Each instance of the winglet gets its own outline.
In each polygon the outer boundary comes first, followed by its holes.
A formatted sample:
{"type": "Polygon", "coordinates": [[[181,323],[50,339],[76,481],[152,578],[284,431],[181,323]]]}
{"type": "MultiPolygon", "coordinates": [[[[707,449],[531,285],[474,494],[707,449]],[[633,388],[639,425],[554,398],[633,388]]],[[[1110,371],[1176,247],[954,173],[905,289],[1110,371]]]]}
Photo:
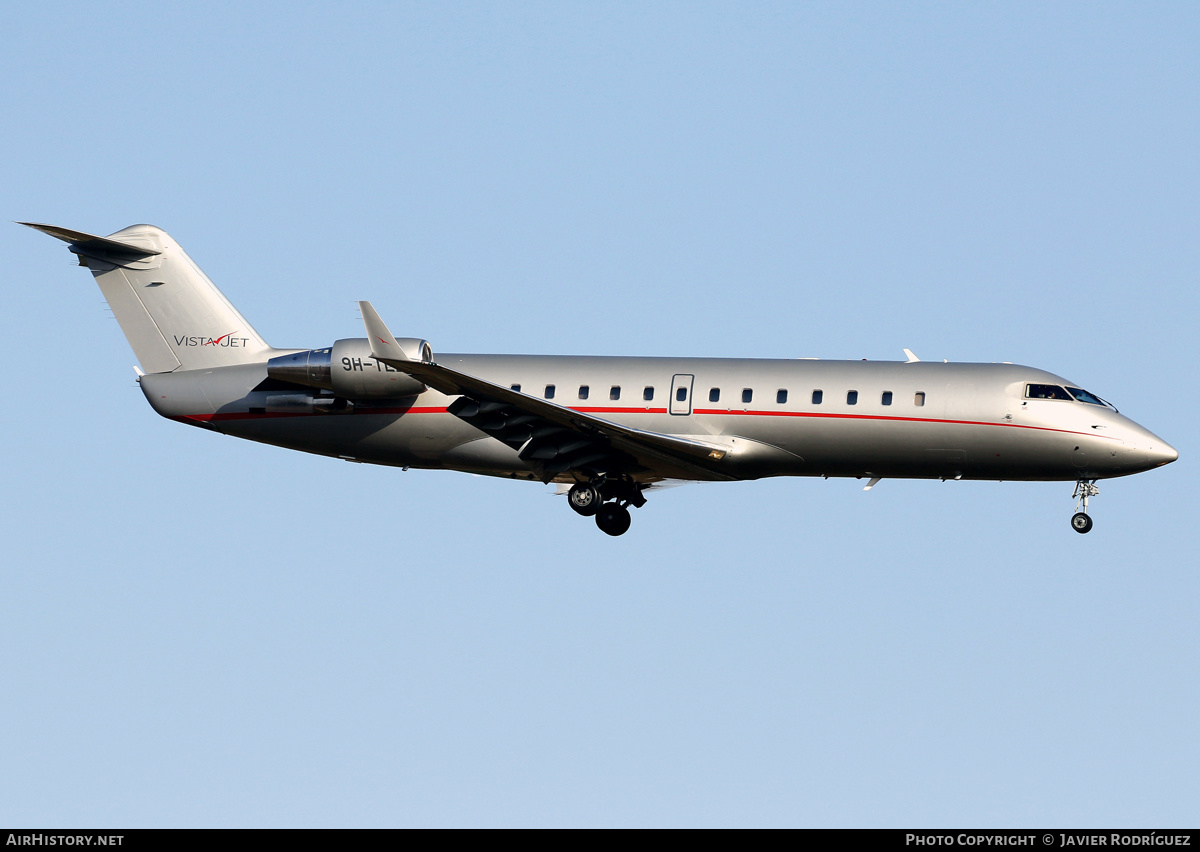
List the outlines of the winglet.
{"type": "Polygon", "coordinates": [[[905,348],[901,351],[906,355],[907,361],[906,363],[915,363],[921,361],[909,348],[905,348]]]}
{"type": "Polygon", "coordinates": [[[395,360],[406,361],[413,360],[404,351],[384,322],[369,301],[358,301],[373,357],[381,361],[395,360]]]}

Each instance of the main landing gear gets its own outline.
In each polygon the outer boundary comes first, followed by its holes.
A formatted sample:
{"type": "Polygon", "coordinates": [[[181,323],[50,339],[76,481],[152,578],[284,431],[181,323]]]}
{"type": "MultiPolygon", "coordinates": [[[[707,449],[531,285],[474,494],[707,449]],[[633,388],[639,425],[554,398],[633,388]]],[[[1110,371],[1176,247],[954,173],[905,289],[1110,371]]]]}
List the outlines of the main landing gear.
{"type": "Polygon", "coordinates": [[[599,477],[586,483],[578,483],[572,486],[568,493],[568,503],[574,511],[583,516],[594,516],[598,529],[611,536],[623,535],[631,526],[631,517],[627,506],[641,507],[646,502],[638,485],[626,479],[610,479],[599,477]]]}
{"type": "Polygon", "coordinates": [[[1094,484],[1096,480],[1078,480],[1073,495],[1076,499],[1076,512],[1071,519],[1071,527],[1080,534],[1086,534],[1093,528],[1093,522],[1087,513],[1089,498],[1097,496],[1099,492],[1098,486],[1094,484]]]}
{"type": "Polygon", "coordinates": [[[610,536],[619,536],[626,532],[631,524],[631,516],[627,508],[620,503],[614,501],[604,504],[596,515],[596,523],[599,529],[610,536]]]}
{"type": "Polygon", "coordinates": [[[579,514],[585,516],[592,516],[597,514],[603,503],[599,488],[591,484],[578,483],[573,486],[568,493],[568,501],[571,508],[579,514]]]}

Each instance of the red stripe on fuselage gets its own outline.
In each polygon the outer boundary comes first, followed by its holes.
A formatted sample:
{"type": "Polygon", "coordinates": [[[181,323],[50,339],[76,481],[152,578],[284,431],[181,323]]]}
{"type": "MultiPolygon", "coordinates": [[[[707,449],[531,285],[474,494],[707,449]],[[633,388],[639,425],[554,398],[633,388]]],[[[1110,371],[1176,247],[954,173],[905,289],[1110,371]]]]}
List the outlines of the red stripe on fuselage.
{"type": "Polygon", "coordinates": [[[622,407],[570,407],[571,410],[583,413],[634,414],[666,414],[668,409],[662,408],[622,407]]]}
{"type": "Polygon", "coordinates": [[[1120,440],[1111,436],[1080,432],[1073,430],[1020,424],[1005,422],[961,420],[952,419],[909,417],[889,415],[866,415],[829,413],[749,410],[745,411],[706,409],[695,409],[694,414],[721,415],[745,415],[771,417],[791,417],[837,419],[912,422],[960,425],[987,426],[1046,431],[1120,440]]]}
{"type": "MultiPolygon", "coordinates": [[[[324,412],[221,412],[210,414],[184,415],[175,419],[201,422],[288,418],[322,416],[329,416],[324,412]]],[[[443,413],[447,411],[446,406],[438,407],[388,408],[355,409],[351,415],[390,415],[443,413]]]]}
{"type": "MultiPolygon", "coordinates": [[[[696,415],[783,417],[869,421],[884,421],[1000,427],[1052,432],[1120,440],[1112,436],[1056,428],[1000,422],[898,416],[785,411],[696,409],[692,413],[696,415]]],[[[233,412],[225,413],[186,415],[173,419],[200,422],[330,416],[325,413],[312,412],[296,413],[272,412],[266,413],[233,412]]],[[[352,416],[372,415],[437,414],[448,412],[446,406],[429,406],[431,407],[354,409],[352,416]]],[[[667,414],[666,408],[606,407],[580,407],[569,409],[580,413],[603,414],[667,414]]]]}

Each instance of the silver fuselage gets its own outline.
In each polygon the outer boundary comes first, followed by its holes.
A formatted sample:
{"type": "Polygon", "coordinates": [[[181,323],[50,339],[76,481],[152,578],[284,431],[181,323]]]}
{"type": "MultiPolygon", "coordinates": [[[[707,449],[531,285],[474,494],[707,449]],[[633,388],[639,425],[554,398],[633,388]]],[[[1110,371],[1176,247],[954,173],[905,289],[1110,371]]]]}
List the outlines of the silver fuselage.
{"type": "Polygon", "coordinates": [[[140,387],[155,410],[165,417],[237,437],[357,462],[459,471],[558,484],[570,508],[613,537],[629,530],[630,511],[647,503],[643,492],[663,480],[724,481],[779,476],[868,477],[868,490],[881,478],[1076,481],[1074,530],[1089,532],[1088,500],[1098,492],[1094,481],[1149,470],[1177,459],[1174,448],[1093,395],[1054,374],[1011,364],[922,363],[906,349],[907,362],[442,354],[422,338],[396,337],[370,301],[358,301],[366,337],[340,339],[321,349],[272,348],[167,232],[150,224],[133,225],[105,236],[42,223],[23,223],[61,241],[92,274],[137,358],[140,387]]]}
{"type": "MultiPolygon", "coordinates": [[[[1070,480],[1112,478],[1147,470],[1175,460],[1177,453],[1163,440],[1130,419],[1105,406],[1069,400],[1025,398],[1028,383],[1074,384],[1051,373],[1019,365],[913,362],[439,354],[438,364],[544,399],[552,384],[554,402],[602,419],[643,430],[719,442],[730,450],[726,470],[736,478],[751,479],[772,476],[831,476],[1008,480],[1070,480]]],[[[400,399],[357,400],[340,412],[321,408],[320,400],[264,385],[266,362],[146,375],[140,383],[151,405],[164,416],[254,441],[366,463],[461,471],[516,478],[537,478],[514,450],[445,411],[453,399],[433,390],[400,399]]],[[[664,477],[659,471],[634,478],[650,482],[664,477]]],[[[297,350],[272,350],[272,356],[297,350]]]]}

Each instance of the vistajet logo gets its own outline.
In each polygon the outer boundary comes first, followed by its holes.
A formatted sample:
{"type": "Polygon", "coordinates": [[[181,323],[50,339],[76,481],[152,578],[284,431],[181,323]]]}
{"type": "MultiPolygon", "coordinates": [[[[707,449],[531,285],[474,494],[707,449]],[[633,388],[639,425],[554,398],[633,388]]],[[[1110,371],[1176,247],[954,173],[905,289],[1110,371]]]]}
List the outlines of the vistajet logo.
{"type": "Polygon", "coordinates": [[[176,346],[185,347],[208,346],[214,346],[226,348],[244,348],[248,342],[248,338],[235,337],[236,332],[231,332],[216,338],[204,336],[185,336],[173,335],[176,346]]]}

